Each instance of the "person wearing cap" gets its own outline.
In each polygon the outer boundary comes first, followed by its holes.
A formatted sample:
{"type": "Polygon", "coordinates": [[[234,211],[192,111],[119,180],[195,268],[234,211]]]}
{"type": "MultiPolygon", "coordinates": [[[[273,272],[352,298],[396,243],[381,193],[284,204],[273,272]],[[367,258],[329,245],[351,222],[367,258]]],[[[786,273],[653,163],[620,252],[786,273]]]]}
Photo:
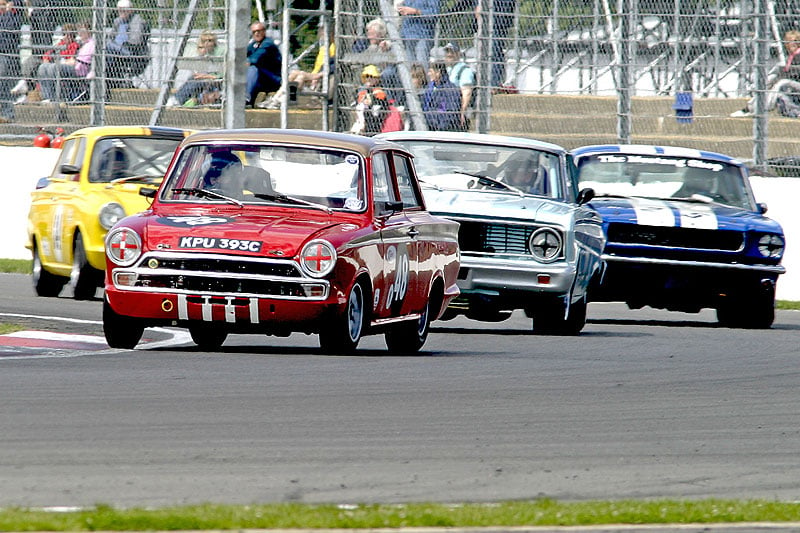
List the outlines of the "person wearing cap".
{"type": "Polygon", "coordinates": [[[282,81],[282,56],[280,50],[274,41],[266,35],[266,27],[263,22],[257,21],[250,25],[251,37],[247,47],[247,60],[248,64],[246,94],[246,107],[252,107],[255,103],[256,98],[261,92],[270,93],[280,90],[282,81]]]}
{"type": "Polygon", "coordinates": [[[112,33],[106,43],[106,62],[107,76],[112,87],[118,87],[129,86],[131,77],[140,75],[150,61],[149,40],[150,27],[143,17],[134,11],[130,0],[118,0],[117,5],[118,16],[114,20],[112,33]]]}
{"type": "Polygon", "coordinates": [[[380,86],[381,72],[375,65],[368,65],[361,71],[361,86],[358,90],[355,103],[356,113],[356,119],[350,130],[351,133],[366,135],[373,135],[381,132],[384,121],[388,114],[390,104],[387,92],[380,86]]]}
{"type": "Polygon", "coordinates": [[[470,115],[474,106],[474,90],[476,83],[476,77],[475,73],[461,58],[460,48],[454,43],[447,43],[444,47],[444,60],[446,65],[449,78],[455,85],[459,87],[461,94],[461,106],[460,119],[463,130],[468,130],[470,125],[470,115]]]}
{"type": "Polygon", "coordinates": [[[432,47],[437,17],[440,13],[440,0],[406,0],[396,8],[401,18],[401,24],[400,35],[404,43],[409,63],[418,62],[426,66],[429,62],[430,52],[432,47]]]}

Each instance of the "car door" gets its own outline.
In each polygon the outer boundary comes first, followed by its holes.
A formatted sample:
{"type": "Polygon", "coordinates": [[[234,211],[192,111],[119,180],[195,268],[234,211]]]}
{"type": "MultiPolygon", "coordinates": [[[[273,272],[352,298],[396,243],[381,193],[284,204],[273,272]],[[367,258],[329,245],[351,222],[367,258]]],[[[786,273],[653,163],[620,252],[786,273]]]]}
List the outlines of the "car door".
{"type": "Polygon", "coordinates": [[[377,319],[401,316],[416,311],[416,264],[417,260],[416,231],[413,221],[407,216],[404,205],[400,209],[401,197],[394,169],[391,151],[373,153],[372,160],[373,188],[373,200],[380,237],[380,254],[383,259],[381,281],[376,286],[374,313],[377,319]]]}
{"type": "Polygon", "coordinates": [[[62,152],[49,179],[49,183],[46,187],[36,190],[32,198],[31,218],[39,238],[40,251],[43,262],[66,268],[72,264],[71,249],[72,230],[70,229],[74,215],[74,203],[80,200],[80,168],[85,150],[85,138],[77,137],[66,141],[62,147],[62,152]]]}

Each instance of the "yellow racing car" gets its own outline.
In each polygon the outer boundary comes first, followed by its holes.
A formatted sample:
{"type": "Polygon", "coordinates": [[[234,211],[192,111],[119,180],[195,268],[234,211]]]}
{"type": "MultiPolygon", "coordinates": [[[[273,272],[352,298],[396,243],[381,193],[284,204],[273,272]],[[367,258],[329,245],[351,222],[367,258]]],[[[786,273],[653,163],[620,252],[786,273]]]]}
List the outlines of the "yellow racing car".
{"type": "Polygon", "coordinates": [[[178,145],[192,131],[173,128],[136,126],[100,126],[80,129],[65,138],[60,156],[51,175],[40,180],[33,192],[28,221],[28,247],[33,255],[33,285],[38,296],[57,297],[67,284],[74,299],[93,299],[102,283],[105,264],[104,240],[107,232],[120,218],[148,209],[151,200],[139,193],[143,189],[155,190],[160,183],[178,145]]]}

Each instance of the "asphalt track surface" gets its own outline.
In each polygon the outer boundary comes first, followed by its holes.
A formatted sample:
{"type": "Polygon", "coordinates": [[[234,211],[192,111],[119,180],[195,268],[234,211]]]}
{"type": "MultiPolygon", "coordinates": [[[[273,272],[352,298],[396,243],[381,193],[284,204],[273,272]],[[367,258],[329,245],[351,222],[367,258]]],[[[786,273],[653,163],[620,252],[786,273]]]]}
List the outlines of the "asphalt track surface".
{"type": "MultiPolygon", "coordinates": [[[[619,305],[590,304],[588,325],[579,337],[538,337],[528,333],[529,322],[520,314],[496,325],[459,319],[436,323],[423,353],[415,357],[388,357],[381,337],[368,337],[356,356],[320,356],[316,336],[294,335],[285,339],[262,336],[232,336],[216,354],[198,351],[180,331],[147,331],[148,347],[123,352],[96,345],[74,349],[25,351],[0,341],[0,506],[82,506],[106,503],[117,506],[163,506],[195,503],[485,501],[547,497],[563,500],[643,498],[757,498],[800,501],[799,312],[779,312],[773,330],[751,331],[717,328],[712,312],[690,315],[644,310],[633,312],[619,305]]],[[[31,329],[99,337],[101,303],[35,298],[26,275],[0,275],[0,322],[21,322],[31,329]],[[68,317],[78,321],[45,320],[34,316],[68,317]]]]}

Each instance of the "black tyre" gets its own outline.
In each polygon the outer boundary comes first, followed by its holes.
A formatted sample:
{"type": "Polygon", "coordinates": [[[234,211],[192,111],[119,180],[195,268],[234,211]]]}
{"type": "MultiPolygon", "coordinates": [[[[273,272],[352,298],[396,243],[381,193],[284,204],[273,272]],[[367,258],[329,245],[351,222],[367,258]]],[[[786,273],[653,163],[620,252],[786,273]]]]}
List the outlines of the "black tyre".
{"type": "Polygon", "coordinates": [[[118,314],[113,310],[108,302],[104,298],[103,309],[103,328],[105,337],[108,344],[111,348],[132,349],[137,345],[143,335],[144,327],[141,321],[135,318],[118,314]]]}
{"type": "Polygon", "coordinates": [[[385,341],[389,352],[395,354],[413,354],[418,352],[426,342],[430,327],[430,313],[429,315],[430,301],[426,306],[418,321],[407,321],[394,325],[387,330],[385,334],[385,341]]]}
{"type": "Polygon", "coordinates": [[[192,339],[198,347],[204,350],[210,351],[219,349],[223,344],[227,338],[228,332],[218,326],[205,323],[200,324],[193,324],[189,326],[189,331],[192,339]]]}
{"type": "Polygon", "coordinates": [[[69,285],[72,291],[73,298],[77,300],[87,300],[94,299],[97,291],[100,286],[103,274],[102,271],[98,270],[91,266],[88,262],[82,236],[79,232],[77,232],[73,248],[73,261],[71,274],[69,280],[69,285]]]}
{"type": "Polygon", "coordinates": [[[585,325],[586,321],[587,307],[586,295],[584,295],[581,299],[571,304],[567,313],[562,300],[555,301],[541,306],[534,310],[533,317],[533,333],[539,335],[553,335],[574,336],[579,334],[585,325]]]}
{"type": "Polygon", "coordinates": [[[57,297],[68,280],[68,278],[56,275],[49,272],[43,267],[39,253],[38,246],[34,245],[33,252],[32,277],[34,289],[37,295],[41,297],[57,297]]]}
{"type": "Polygon", "coordinates": [[[356,348],[363,334],[367,324],[366,291],[360,282],[356,282],[350,292],[344,313],[330,320],[328,324],[324,325],[319,334],[319,340],[322,351],[326,353],[352,353],[356,348]]]}
{"type": "Polygon", "coordinates": [[[732,328],[755,329],[768,329],[772,326],[775,316],[775,293],[774,288],[766,287],[748,294],[729,296],[716,310],[719,325],[732,328]]]}

